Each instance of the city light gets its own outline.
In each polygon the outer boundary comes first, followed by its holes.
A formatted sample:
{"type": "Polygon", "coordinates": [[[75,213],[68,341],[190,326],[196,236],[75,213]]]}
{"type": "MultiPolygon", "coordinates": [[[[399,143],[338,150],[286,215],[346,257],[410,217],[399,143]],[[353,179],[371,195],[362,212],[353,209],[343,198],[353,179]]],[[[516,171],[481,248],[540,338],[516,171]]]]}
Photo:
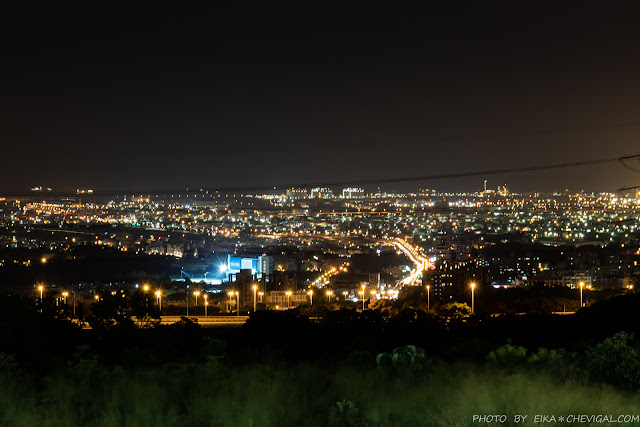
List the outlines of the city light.
{"type": "Polygon", "coordinates": [[[200,295],[200,291],[194,291],[193,294],[195,297],[195,305],[197,308],[198,302],[198,296],[200,295]]]}
{"type": "Polygon", "coordinates": [[[287,307],[290,308],[291,306],[291,298],[292,292],[290,291],[286,291],[287,301],[287,307]]]}
{"type": "Polygon", "coordinates": [[[471,298],[472,304],[471,311],[473,315],[475,312],[474,298],[475,292],[475,283],[471,283],[471,298]]]}
{"type": "Polygon", "coordinates": [[[253,291],[253,309],[254,313],[256,311],[257,303],[257,285],[253,285],[252,287],[253,291]]]}

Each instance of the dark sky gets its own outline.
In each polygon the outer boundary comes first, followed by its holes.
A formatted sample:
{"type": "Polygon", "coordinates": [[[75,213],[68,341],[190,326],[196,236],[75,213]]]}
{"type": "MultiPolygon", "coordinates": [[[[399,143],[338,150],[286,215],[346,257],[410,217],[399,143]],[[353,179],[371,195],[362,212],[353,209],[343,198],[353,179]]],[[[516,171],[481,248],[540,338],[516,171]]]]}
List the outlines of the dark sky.
{"type": "MultiPolygon", "coordinates": [[[[38,7],[2,11],[0,126],[1,143],[0,190],[23,190],[39,184],[61,190],[80,188],[133,189],[233,186],[261,184],[290,184],[314,181],[383,178],[502,168],[594,159],[640,153],[640,6],[622,2],[590,6],[584,2],[453,2],[448,6],[412,8],[389,5],[323,9],[323,2],[300,2],[301,8],[252,7],[250,3],[235,2],[242,6],[203,10],[145,8],[42,9],[38,7]]],[[[568,189],[599,191],[640,184],[640,175],[613,164],[549,172],[490,176],[489,186],[507,183],[515,191],[568,189]]],[[[442,190],[477,190],[484,177],[385,186],[400,189],[427,187],[442,190]]]]}

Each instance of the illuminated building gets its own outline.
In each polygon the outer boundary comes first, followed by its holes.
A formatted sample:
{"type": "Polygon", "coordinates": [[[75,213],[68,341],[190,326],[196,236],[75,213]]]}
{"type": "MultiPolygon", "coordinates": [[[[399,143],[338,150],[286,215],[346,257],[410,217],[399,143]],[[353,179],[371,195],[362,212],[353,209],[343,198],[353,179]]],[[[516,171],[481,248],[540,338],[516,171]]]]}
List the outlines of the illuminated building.
{"type": "Polygon", "coordinates": [[[342,198],[349,198],[347,199],[356,198],[363,198],[365,194],[365,193],[364,189],[360,188],[344,188],[342,191],[342,198]]]}
{"type": "Polygon", "coordinates": [[[242,270],[247,270],[259,280],[269,281],[273,273],[273,259],[271,256],[247,257],[242,257],[230,254],[227,256],[226,271],[227,276],[231,281],[235,280],[235,276],[242,270]]]}
{"type": "Polygon", "coordinates": [[[307,189],[301,188],[290,188],[286,190],[286,196],[289,198],[294,199],[305,198],[307,197],[309,193],[307,189]]]}
{"type": "Polygon", "coordinates": [[[313,198],[331,198],[334,196],[332,190],[328,188],[323,188],[317,187],[319,188],[313,188],[311,191],[310,197],[313,198]]]}

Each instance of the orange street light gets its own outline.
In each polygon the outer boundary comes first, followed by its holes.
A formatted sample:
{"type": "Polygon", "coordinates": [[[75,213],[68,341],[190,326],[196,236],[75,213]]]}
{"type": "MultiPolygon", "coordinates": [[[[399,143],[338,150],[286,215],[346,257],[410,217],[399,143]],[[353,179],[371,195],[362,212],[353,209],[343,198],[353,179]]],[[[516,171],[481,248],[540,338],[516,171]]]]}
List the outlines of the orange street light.
{"type": "Polygon", "coordinates": [[[472,302],[472,314],[475,314],[474,305],[474,295],[475,283],[471,283],[472,302]]]}
{"type": "Polygon", "coordinates": [[[254,299],[253,297],[254,303],[254,312],[256,311],[257,299],[257,285],[253,285],[253,293],[254,299]]]}
{"type": "Polygon", "coordinates": [[[195,297],[195,306],[197,307],[198,296],[200,295],[200,291],[194,291],[193,293],[195,297]]]}
{"type": "Polygon", "coordinates": [[[333,291],[330,290],[326,292],[327,298],[330,303],[331,299],[331,298],[333,294],[333,291]]]}

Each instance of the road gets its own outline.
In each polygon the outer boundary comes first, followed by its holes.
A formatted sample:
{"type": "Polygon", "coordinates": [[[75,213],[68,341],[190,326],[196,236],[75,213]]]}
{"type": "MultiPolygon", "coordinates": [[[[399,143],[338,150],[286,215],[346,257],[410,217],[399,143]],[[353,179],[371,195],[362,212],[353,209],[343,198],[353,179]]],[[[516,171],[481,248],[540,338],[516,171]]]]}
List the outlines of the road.
{"type": "Polygon", "coordinates": [[[397,238],[389,242],[406,254],[414,264],[414,268],[409,276],[406,277],[399,282],[399,286],[413,285],[419,278],[423,271],[434,267],[432,262],[424,256],[419,253],[418,250],[413,247],[403,239],[397,238]]]}
{"type": "MultiPolygon", "coordinates": [[[[243,325],[249,317],[247,316],[207,316],[209,317],[201,316],[189,316],[188,318],[197,322],[202,327],[238,327],[243,325]]],[[[181,320],[182,316],[161,316],[161,324],[165,325],[169,324],[173,324],[181,320]]]]}

